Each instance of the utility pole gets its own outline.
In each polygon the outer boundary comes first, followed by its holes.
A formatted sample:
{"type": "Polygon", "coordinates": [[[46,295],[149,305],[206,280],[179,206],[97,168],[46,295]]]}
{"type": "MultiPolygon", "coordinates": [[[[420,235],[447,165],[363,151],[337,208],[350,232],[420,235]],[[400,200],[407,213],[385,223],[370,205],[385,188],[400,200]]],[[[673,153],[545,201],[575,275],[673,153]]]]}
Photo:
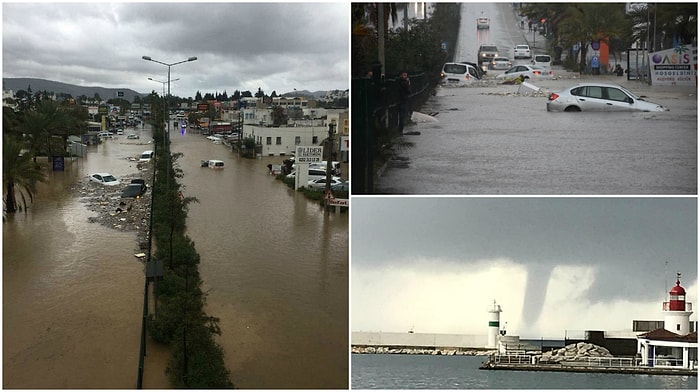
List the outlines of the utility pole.
{"type": "Polygon", "coordinates": [[[331,190],[330,189],[332,175],[332,171],[333,141],[333,137],[335,125],[337,124],[333,121],[329,124],[328,139],[329,153],[328,153],[326,173],[326,180],[324,197],[325,199],[325,206],[328,210],[328,199],[330,195],[331,190]]]}

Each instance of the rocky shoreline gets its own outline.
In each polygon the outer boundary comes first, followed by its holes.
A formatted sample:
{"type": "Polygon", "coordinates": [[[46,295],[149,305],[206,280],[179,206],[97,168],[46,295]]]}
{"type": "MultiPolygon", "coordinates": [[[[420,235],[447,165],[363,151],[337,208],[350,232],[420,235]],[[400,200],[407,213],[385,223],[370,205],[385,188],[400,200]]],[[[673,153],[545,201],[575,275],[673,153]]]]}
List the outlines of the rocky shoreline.
{"type": "Polygon", "coordinates": [[[85,204],[89,210],[98,214],[88,218],[88,223],[96,223],[120,231],[135,231],[137,235],[135,253],[142,253],[148,250],[148,239],[153,172],[153,164],[139,164],[136,165],[140,172],[119,178],[121,184],[117,186],[104,186],[91,181],[87,176],[72,185],[69,191],[85,204]],[[138,199],[122,199],[121,195],[127,185],[133,179],[144,179],[148,187],[147,192],[138,199]]]}
{"type": "Polygon", "coordinates": [[[351,351],[352,354],[390,354],[413,355],[434,355],[457,356],[487,356],[497,353],[493,350],[460,348],[428,348],[406,347],[374,346],[352,346],[351,351]]]}

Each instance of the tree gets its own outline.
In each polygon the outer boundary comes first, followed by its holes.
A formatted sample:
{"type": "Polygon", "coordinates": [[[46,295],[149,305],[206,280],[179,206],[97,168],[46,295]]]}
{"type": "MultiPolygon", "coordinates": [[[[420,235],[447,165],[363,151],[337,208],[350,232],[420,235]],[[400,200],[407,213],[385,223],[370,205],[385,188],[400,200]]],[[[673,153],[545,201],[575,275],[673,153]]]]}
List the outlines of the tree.
{"type": "Polygon", "coordinates": [[[264,98],[265,95],[262,89],[259,86],[259,88],[255,95],[256,98],[264,98]]]}
{"type": "Polygon", "coordinates": [[[565,47],[570,47],[576,44],[581,44],[580,63],[580,68],[584,69],[586,65],[586,55],[588,44],[595,41],[602,41],[608,43],[613,39],[624,37],[627,32],[631,30],[630,22],[625,16],[624,3],[536,3],[524,7],[522,13],[534,20],[546,19],[555,37],[554,41],[565,47]]]}
{"type": "Polygon", "coordinates": [[[270,114],[273,121],[273,125],[278,126],[287,124],[288,118],[283,107],[278,105],[272,108],[271,114],[270,114]]]}
{"type": "Polygon", "coordinates": [[[27,203],[27,197],[32,203],[36,182],[44,182],[46,179],[46,175],[40,167],[33,162],[31,155],[23,151],[23,144],[20,140],[6,135],[3,138],[3,186],[6,192],[5,207],[6,213],[11,214],[15,213],[19,209],[26,209],[27,203]],[[20,201],[16,200],[19,194],[20,201]]]}

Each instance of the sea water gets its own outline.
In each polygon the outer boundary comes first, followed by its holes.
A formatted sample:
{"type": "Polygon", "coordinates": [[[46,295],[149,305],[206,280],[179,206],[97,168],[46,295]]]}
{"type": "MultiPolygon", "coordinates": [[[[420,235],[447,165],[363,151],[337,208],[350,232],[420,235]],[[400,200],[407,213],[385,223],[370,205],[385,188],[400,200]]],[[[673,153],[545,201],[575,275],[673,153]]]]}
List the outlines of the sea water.
{"type": "Polygon", "coordinates": [[[505,370],[480,370],[479,365],[487,358],[482,356],[451,356],[372,354],[351,354],[351,389],[358,389],[693,389],[697,390],[697,377],[658,375],[582,373],[558,372],[509,371],[505,370]]]}

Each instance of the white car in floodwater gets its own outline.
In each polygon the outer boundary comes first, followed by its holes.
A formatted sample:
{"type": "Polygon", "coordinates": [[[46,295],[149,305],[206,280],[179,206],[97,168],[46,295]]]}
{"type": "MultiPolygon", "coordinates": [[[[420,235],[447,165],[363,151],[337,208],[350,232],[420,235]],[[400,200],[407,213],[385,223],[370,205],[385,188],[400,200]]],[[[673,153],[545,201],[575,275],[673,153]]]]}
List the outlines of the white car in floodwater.
{"type": "Polygon", "coordinates": [[[582,83],[559,92],[553,93],[550,95],[546,104],[547,111],[581,112],[582,111],[640,111],[644,112],[661,111],[667,111],[668,109],[658,104],[646,101],[640,97],[623,87],[618,85],[595,83],[582,83]]]}

